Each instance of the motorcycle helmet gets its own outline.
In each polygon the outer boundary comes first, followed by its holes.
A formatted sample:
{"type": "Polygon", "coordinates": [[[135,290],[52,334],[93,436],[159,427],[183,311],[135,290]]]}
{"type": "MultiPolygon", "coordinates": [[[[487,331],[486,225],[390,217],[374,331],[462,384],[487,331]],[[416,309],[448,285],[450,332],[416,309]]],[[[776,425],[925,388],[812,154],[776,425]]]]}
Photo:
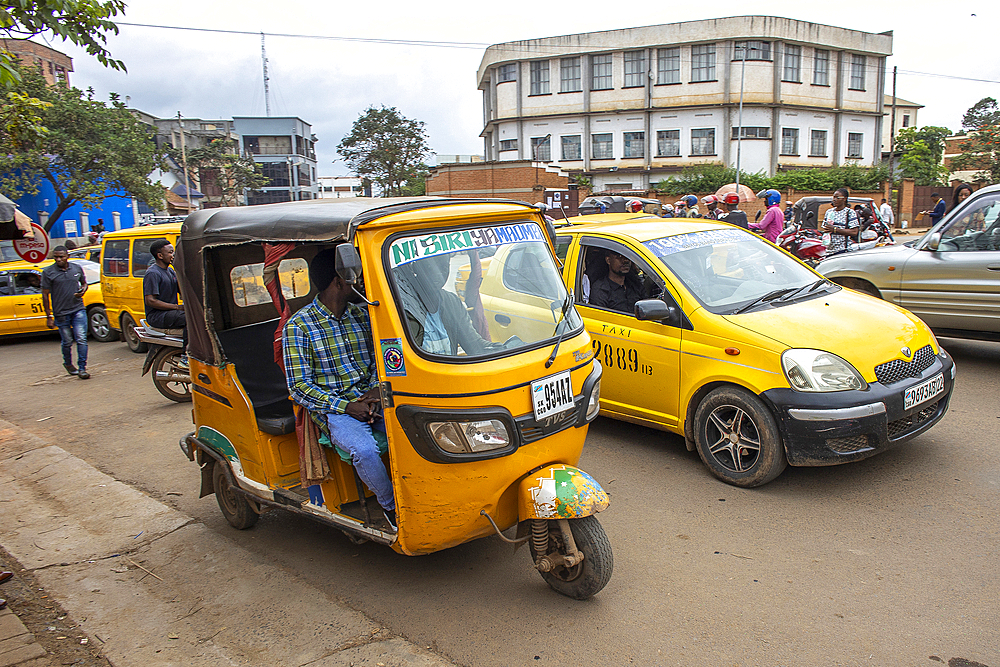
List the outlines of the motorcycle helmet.
{"type": "Polygon", "coordinates": [[[643,203],[637,200],[632,200],[627,203],[626,208],[627,212],[635,213],[643,211],[643,203]]]}
{"type": "Polygon", "coordinates": [[[720,202],[719,198],[715,195],[708,195],[702,198],[702,202],[706,205],[717,204],[720,202]]]}
{"type": "Polygon", "coordinates": [[[682,199],[688,207],[693,207],[697,205],[698,201],[697,197],[693,195],[685,195],[682,199]]]}
{"type": "Polygon", "coordinates": [[[731,193],[727,193],[724,197],[724,203],[728,205],[733,204],[738,204],[740,200],[738,193],[733,192],[731,193]]]}
{"type": "Polygon", "coordinates": [[[769,207],[781,203],[781,194],[776,190],[770,189],[759,191],[756,196],[765,200],[766,206],[769,207]]]}
{"type": "Polygon", "coordinates": [[[674,206],[670,204],[665,204],[663,207],[664,210],[672,212],[674,211],[674,206]]]}

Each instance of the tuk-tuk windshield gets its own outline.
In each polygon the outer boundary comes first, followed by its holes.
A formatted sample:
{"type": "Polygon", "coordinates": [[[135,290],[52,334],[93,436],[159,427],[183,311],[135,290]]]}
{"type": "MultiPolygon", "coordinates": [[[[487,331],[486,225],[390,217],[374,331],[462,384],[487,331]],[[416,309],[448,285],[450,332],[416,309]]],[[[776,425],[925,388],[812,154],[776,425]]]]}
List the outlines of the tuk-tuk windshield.
{"type": "Polygon", "coordinates": [[[394,294],[413,346],[430,355],[449,357],[478,357],[498,355],[512,349],[535,344],[578,329],[583,323],[569,299],[541,228],[533,221],[402,237],[391,241],[387,258],[394,285],[394,294]]]}

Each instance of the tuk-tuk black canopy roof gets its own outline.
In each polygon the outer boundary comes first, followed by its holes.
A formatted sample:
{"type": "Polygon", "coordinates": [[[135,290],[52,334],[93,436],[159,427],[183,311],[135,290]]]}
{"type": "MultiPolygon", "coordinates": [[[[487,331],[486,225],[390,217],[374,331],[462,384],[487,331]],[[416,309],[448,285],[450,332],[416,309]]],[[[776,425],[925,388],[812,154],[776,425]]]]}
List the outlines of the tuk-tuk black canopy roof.
{"type": "Polygon", "coordinates": [[[329,242],[352,239],[355,230],[362,224],[390,214],[444,205],[475,203],[513,203],[532,208],[528,203],[499,199],[457,199],[434,197],[406,197],[402,198],[354,198],[324,199],[253,206],[219,208],[196,211],[186,218],[182,227],[174,263],[185,307],[190,354],[207,363],[215,364],[219,362],[205,319],[205,271],[204,250],[211,247],[256,242],[329,242]]]}

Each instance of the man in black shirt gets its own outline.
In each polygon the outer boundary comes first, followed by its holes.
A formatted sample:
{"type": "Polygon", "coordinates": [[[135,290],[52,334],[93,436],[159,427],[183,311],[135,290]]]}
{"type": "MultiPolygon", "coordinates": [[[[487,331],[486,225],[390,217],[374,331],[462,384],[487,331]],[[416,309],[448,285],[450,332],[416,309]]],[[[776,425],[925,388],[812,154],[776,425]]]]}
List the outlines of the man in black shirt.
{"type": "Polygon", "coordinates": [[[632,264],[630,259],[616,252],[608,251],[605,257],[609,270],[607,276],[595,280],[591,286],[590,303],[592,305],[630,314],[634,313],[634,304],[642,297],[639,290],[635,285],[633,280],[626,280],[632,268],[632,264]]]}
{"type": "Polygon", "coordinates": [[[739,195],[735,193],[727,193],[724,198],[724,202],[728,211],[724,214],[720,216],[719,220],[748,230],[748,219],[745,212],[739,210],[739,195]]]}
{"type": "Polygon", "coordinates": [[[151,244],[150,251],[156,261],[148,267],[143,279],[143,289],[146,319],[150,326],[160,329],[176,329],[185,328],[186,324],[183,304],[179,303],[179,288],[176,274],[171,266],[174,253],[173,246],[165,239],[158,239],[151,244]]]}
{"type": "Polygon", "coordinates": [[[57,246],[52,253],[55,263],[43,269],[41,282],[43,306],[45,310],[48,328],[58,328],[62,343],[63,365],[69,375],[76,375],[81,379],[89,379],[90,375],[86,370],[88,354],[88,319],[82,298],[88,287],[84,272],[78,264],[70,262],[66,246],[57,246]],[[75,341],[77,351],[77,368],[72,364],[72,348],[75,341]]]}

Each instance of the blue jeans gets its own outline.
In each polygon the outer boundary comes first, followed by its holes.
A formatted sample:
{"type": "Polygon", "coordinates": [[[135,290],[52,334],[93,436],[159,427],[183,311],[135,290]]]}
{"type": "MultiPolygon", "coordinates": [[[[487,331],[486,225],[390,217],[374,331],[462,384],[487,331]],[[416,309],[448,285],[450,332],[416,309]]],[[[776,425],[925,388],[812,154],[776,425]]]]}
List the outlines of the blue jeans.
{"type": "Polygon", "coordinates": [[[372,427],[384,432],[385,428],[383,419],[377,419],[373,425],[362,422],[346,414],[326,414],[331,439],[342,449],[349,453],[360,478],[375,495],[380,505],[386,510],[395,510],[395,502],[391,480],[378,452],[378,446],[372,434],[372,427]]]}
{"type": "Polygon", "coordinates": [[[88,330],[88,317],[85,309],[81,309],[73,313],[53,318],[61,336],[61,346],[64,364],[72,365],[72,348],[74,341],[77,347],[78,369],[82,371],[86,366],[88,354],[88,344],[87,340],[88,330]]]}

